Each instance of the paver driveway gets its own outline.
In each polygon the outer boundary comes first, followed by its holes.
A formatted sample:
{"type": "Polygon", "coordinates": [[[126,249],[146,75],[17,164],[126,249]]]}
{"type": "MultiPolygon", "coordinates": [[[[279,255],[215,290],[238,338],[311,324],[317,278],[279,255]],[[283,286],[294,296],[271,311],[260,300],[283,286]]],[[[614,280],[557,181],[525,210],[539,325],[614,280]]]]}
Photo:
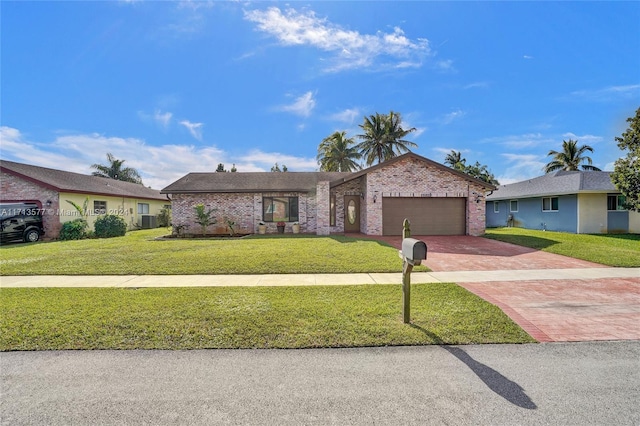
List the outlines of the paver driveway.
{"type": "MultiPolygon", "coordinates": [[[[434,271],[480,271],[513,270],[514,281],[458,282],[458,284],[499,307],[533,337],[542,342],[635,339],[640,339],[640,268],[637,277],[623,278],[606,278],[527,280],[527,270],[545,269],[602,268],[606,266],[480,237],[460,236],[414,236],[428,243],[427,266],[434,271]]],[[[397,248],[401,248],[401,237],[374,237],[386,242],[397,248]]]]}
{"type": "MultiPolygon", "coordinates": [[[[426,242],[428,249],[428,255],[425,264],[433,271],[480,271],[503,270],[547,269],[582,268],[600,268],[605,266],[590,262],[545,252],[529,248],[480,237],[462,236],[412,236],[426,242]]],[[[386,242],[400,250],[402,238],[397,236],[370,237],[386,242]]],[[[368,237],[359,235],[358,237],[368,237]]]]}

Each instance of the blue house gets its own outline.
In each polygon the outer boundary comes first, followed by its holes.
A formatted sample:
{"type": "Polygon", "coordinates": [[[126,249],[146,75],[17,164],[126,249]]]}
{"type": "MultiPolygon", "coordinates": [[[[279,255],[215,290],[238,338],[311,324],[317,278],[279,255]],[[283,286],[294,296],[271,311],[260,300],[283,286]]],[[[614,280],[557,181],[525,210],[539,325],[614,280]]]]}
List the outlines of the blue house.
{"type": "Polygon", "coordinates": [[[624,198],[611,182],[610,172],[594,171],[558,171],[535,178],[501,186],[486,198],[486,227],[511,226],[532,229],[579,233],[640,233],[640,213],[623,209],[624,198]]]}

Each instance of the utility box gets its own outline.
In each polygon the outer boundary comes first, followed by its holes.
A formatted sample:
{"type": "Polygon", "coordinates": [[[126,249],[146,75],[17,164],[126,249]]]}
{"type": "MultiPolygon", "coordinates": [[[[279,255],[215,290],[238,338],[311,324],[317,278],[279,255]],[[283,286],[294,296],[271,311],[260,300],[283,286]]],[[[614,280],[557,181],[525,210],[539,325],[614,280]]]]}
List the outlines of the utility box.
{"type": "Polygon", "coordinates": [[[402,242],[402,255],[407,261],[416,265],[420,265],[421,261],[427,259],[427,246],[423,241],[412,238],[404,238],[402,242]]]}
{"type": "Polygon", "coordinates": [[[141,219],[141,225],[140,225],[142,229],[150,229],[157,228],[157,217],[154,215],[143,215],[139,218],[141,219]]]}

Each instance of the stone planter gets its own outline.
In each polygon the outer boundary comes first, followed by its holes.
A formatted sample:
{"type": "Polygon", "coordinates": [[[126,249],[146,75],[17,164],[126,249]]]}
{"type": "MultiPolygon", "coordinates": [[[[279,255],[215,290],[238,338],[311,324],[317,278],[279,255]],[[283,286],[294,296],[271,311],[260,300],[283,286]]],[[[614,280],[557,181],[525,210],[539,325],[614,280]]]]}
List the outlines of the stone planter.
{"type": "Polygon", "coordinates": [[[258,230],[259,234],[263,234],[262,235],[266,234],[266,225],[258,225],[258,230]]]}
{"type": "Polygon", "coordinates": [[[300,225],[298,224],[293,224],[292,227],[292,231],[294,234],[298,234],[300,231],[300,225]]]}

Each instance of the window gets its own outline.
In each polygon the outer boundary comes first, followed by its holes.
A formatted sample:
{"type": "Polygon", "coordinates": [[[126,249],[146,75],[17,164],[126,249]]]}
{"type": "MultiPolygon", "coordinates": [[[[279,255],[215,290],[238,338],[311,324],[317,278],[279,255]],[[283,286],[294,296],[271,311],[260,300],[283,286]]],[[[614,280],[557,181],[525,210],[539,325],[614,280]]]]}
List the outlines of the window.
{"type": "Polygon", "coordinates": [[[611,211],[615,211],[626,210],[624,207],[626,200],[625,196],[621,195],[608,195],[607,198],[607,210],[611,211]]]}
{"type": "Polygon", "coordinates": [[[510,203],[510,212],[518,212],[518,200],[511,200],[510,203]]]}
{"type": "Polygon", "coordinates": [[[558,211],[558,197],[546,197],[542,198],[542,210],[545,211],[558,211]]]}
{"type": "Polygon", "coordinates": [[[149,204],[147,203],[138,203],[138,214],[149,214],[149,204]]]}
{"type": "Polygon", "coordinates": [[[498,201],[494,201],[493,204],[493,209],[494,213],[499,213],[499,203],[498,201]]]}
{"type": "Polygon", "coordinates": [[[106,211],[107,205],[106,201],[94,201],[93,206],[94,214],[98,215],[105,214],[106,214],[106,211]]]}
{"type": "Polygon", "coordinates": [[[299,221],[298,208],[298,197],[263,197],[263,221],[268,222],[278,222],[280,221],[287,222],[299,221]]]}
{"type": "Polygon", "coordinates": [[[333,194],[330,197],[330,226],[335,226],[336,224],[336,196],[337,195],[333,194]]]}

